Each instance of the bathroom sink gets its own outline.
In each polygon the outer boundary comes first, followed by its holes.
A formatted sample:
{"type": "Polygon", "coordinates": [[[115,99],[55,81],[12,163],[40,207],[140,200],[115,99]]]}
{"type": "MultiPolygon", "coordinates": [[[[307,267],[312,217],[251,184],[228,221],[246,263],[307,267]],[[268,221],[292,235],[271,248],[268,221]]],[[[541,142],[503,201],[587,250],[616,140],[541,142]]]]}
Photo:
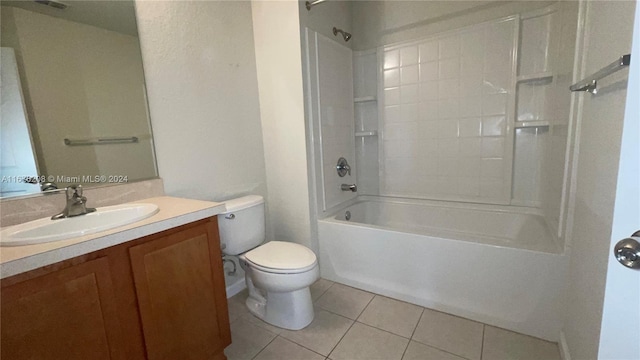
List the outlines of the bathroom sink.
{"type": "Polygon", "coordinates": [[[159,211],[158,206],[154,204],[140,203],[133,203],[99,208],[94,212],[79,216],[54,220],[45,218],[14,226],[5,229],[0,232],[0,246],[18,246],[36,244],[57,241],[90,234],[112,229],[139,221],[152,216],[159,211]]]}

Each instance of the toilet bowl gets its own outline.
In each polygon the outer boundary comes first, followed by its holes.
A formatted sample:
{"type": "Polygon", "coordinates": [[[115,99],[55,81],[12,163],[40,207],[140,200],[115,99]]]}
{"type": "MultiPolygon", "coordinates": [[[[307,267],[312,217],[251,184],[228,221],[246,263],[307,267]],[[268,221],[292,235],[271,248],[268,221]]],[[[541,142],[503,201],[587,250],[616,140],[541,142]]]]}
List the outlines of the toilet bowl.
{"type": "Polygon", "coordinates": [[[307,326],[314,318],[313,306],[309,286],[319,278],[319,270],[316,255],[307,247],[291,242],[273,241],[262,244],[264,240],[264,200],[258,196],[248,196],[225,202],[226,212],[218,215],[220,232],[221,245],[226,255],[237,255],[241,266],[245,272],[245,279],[249,294],[246,304],[250,312],[255,316],[272,325],[291,330],[298,330],[307,326]]]}
{"type": "Polygon", "coordinates": [[[240,256],[240,263],[245,272],[245,280],[247,284],[249,295],[246,301],[246,305],[252,314],[275,326],[293,330],[298,330],[307,326],[314,318],[313,306],[309,288],[319,277],[319,269],[315,256],[309,249],[297,244],[284,242],[272,241],[240,256]],[[265,246],[274,251],[280,250],[295,259],[296,251],[291,251],[292,248],[300,247],[294,250],[311,252],[313,260],[309,263],[302,266],[292,265],[285,265],[280,268],[274,268],[255,260],[256,256],[251,252],[264,250],[265,246]]]}

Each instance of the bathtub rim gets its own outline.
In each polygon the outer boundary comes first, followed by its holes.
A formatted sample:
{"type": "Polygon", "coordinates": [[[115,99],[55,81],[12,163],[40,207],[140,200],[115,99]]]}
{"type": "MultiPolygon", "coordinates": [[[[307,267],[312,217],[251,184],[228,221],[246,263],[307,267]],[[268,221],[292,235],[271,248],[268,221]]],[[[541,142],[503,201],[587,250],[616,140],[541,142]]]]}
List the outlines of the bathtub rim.
{"type": "MultiPolygon", "coordinates": [[[[553,251],[547,251],[536,249],[531,249],[515,246],[510,246],[467,240],[456,238],[446,238],[447,240],[466,243],[472,243],[499,248],[512,249],[522,251],[552,255],[565,255],[565,250],[560,244],[554,232],[547,222],[545,217],[540,209],[522,206],[502,205],[431,200],[365,195],[360,195],[357,197],[345,202],[331,212],[327,212],[323,218],[318,219],[318,222],[342,224],[342,225],[381,230],[401,234],[414,234],[432,239],[439,239],[443,238],[442,236],[406,231],[399,229],[364,223],[347,221],[336,218],[341,212],[352,206],[366,202],[389,203],[405,205],[411,205],[437,207],[441,207],[453,209],[484,211],[489,211],[499,213],[511,213],[523,215],[530,215],[540,217],[546,232],[553,247],[553,251]]],[[[496,237],[484,236],[488,238],[498,239],[496,237]]],[[[470,234],[461,232],[460,234],[468,235],[470,234]]]]}

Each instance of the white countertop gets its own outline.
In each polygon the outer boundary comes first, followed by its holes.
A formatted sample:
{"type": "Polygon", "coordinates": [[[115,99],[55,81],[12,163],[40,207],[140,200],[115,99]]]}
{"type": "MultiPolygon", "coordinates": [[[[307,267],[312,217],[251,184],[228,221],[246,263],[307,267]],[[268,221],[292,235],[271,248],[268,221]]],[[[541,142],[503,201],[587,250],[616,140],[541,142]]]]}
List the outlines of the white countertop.
{"type": "Polygon", "coordinates": [[[0,247],[0,278],[4,278],[72,258],[133,240],[216,215],[226,210],[223,203],[178,198],[163,196],[136,201],[131,203],[147,203],[156,204],[159,208],[159,212],[150,217],[134,223],[105,231],[69,239],[40,244],[10,247],[0,247]]]}

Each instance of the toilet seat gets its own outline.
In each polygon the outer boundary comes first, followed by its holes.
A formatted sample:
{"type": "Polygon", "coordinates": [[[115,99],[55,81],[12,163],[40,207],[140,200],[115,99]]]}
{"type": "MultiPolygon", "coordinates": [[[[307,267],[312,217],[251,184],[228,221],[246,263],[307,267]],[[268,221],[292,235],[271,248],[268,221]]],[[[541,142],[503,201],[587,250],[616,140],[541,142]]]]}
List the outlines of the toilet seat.
{"type": "Polygon", "coordinates": [[[304,246],[295,243],[278,241],[271,241],[252,250],[244,254],[243,258],[250,263],[257,270],[271,273],[282,274],[289,274],[302,273],[310,270],[317,266],[317,257],[311,250],[304,246]]]}

